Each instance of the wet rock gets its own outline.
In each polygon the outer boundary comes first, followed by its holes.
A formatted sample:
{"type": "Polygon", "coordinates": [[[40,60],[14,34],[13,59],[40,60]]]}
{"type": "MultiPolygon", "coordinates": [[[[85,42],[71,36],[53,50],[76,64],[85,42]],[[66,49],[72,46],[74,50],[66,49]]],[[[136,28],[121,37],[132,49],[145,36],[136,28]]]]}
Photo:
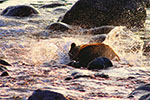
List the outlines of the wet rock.
{"type": "Polygon", "coordinates": [[[70,26],[64,23],[54,23],[46,27],[46,29],[56,31],[62,31],[62,32],[66,31],[70,29],[70,26]]]}
{"type": "Polygon", "coordinates": [[[83,72],[85,71],[77,70],[73,70],[75,71],[71,72],[71,76],[66,77],[65,79],[70,80],[82,78],[93,78],[93,74],[87,73],[83,72]]]}
{"type": "Polygon", "coordinates": [[[41,8],[54,8],[60,6],[65,6],[65,4],[57,3],[53,3],[51,4],[47,4],[40,7],[41,8]]]}
{"type": "Polygon", "coordinates": [[[0,0],[0,3],[2,3],[8,0],[0,0]]]}
{"type": "MultiPolygon", "coordinates": [[[[67,12],[67,9],[61,8],[57,8],[53,10],[54,15],[55,14],[58,14],[67,12]]],[[[58,19],[58,21],[59,21],[59,20],[58,19]]]]}
{"type": "Polygon", "coordinates": [[[75,5],[64,15],[64,19],[63,17],[62,22],[72,25],[80,26],[84,28],[89,28],[102,26],[107,25],[120,26],[134,27],[144,27],[144,25],[146,17],[146,11],[144,1],[140,0],[80,0],[75,3],[75,5]]]}
{"type": "Polygon", "coordinates": [[[5,16],[9,16],[22,17],[28,17],[35,14],[38,14],[38,11],[33,8],[33,7],[25,5],[20,5],[16,6],[10,6],[6,8],[6,9],[2,11],[1,15],[5,16]]]}
{"type": "Polygon", "coordinates": [[[105,40],[107,35],[106,34],[102,34],[100,35],[96,35],[91,38],[89,42],[90,43],[101,43],[105,40]]]}
{"type": "Polygon", "coordinates": [[[146,56],[150,56],[150,42],[146,41],[145,43],[144,41],[143,50],[143,55],[146,56]]]}
{"type": "Polygon", "coordinates": [[[66,77],[65,80],[72,80],[72,77],[66,77]]]}
{"type": "Polygon", "coordinates": [[[94,79],[97,77],[104,78],[104,79],[108,79],[109,77],[109,76],[103,73],[98,73],[100,72],[96,73],[92,74],[94,73],[84,73],[83,71],[81,72],[73,72],[71,75],[71,76],[66,77],[65,80],[67,81],[75,79],[83,78],[87,78],[94,79]]]}
{"type": "Polygon", "coordinates": [[[1,76],[0,74],[1,77],[8,76],[9,76],[8,72],[7,71],[3,71],[5,72],[2,72],[1,76]]]}
{"type": "Polygon", "coordinates": [[[0,65],[3,66],[10,66],[12,65],[7,62],[1,59],[0,60],[0,65]]]}
{"type": "Polygon", "coordinates": [[[90,75],[76,75],[73,79],[86,78],[92,78],[92,76],[90,75]]]}
{"type": "Polygon", "coordinates": [[[77,71],[74,72],[70,75],[73,76],[73,77],[79,74],[79,72],[75,72],[77,71]]]}
{"type": "Polygon", "coordinates": [[[98,69],[105,69],[113,66],[112,62],[107,58],[105,57],[99,57],[97,58],[96,58],[89,63],[87,67],[89,70],[98,69]]]}
{"type": "Polygon", "coordinates": [[[150,100],[150,84],[145,84],[141,86],[140,86],[134,90],[129,94],[128,98],[132,99],[145,100],[150,100]]]}
{"type": "Polygon", "coordinates": [[[100,26],[102,27],[97,27],[89,29],[88,28],[85,32],[84,30],[84,34],[90,34],[94,35],[101,34],[108,34],[113,28],[114,30],[114,26],[100,26]]]}
{"type": "Polygon", "coordinates": [[[147,95],[143,95],[142,98],[141,96],[139,100],[150,100],[150,94],[145,94],[147,95]]]}
{"type": "Polygon", "coordinates": [[[109,75],[107,75],[103,73],[101,74],[97,73],[93,75],[96,77],[99,77],[107,79],[109,78],[109,75]]]}
{"type": "Polygon", "coordinates": [[[42,90],[38,89],[39,90],[35,90],[32,95],[27,99],[29,100],[67,100],[62,94],[55,92],[46,90],[42,90]]]}
{"type": "Polygon", "coordinates": [[[129,80],[134,79],[136,78],[132,76],[129,76],[127,79],[129,80]]]}
{"type": "Polygon", "coordinates": [[[0,64],[0,71],[3,71],[8,70],[5,66],[1,66],[0,64]]]}

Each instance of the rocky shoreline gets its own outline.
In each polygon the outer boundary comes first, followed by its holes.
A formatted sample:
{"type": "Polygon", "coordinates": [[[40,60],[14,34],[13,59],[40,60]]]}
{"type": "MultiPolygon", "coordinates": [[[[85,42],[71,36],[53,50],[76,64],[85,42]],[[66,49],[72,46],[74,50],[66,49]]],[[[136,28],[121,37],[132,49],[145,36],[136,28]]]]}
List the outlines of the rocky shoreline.
{"type": "Polygon", "coordinates": [[[77,69],[70,66],[63,65],[47,66],[35,66],[31,65],[19,64],[15,63],[14,65],[13,63],[13,70],[9,70],[10,76],[2,77],[1,78],[0,83],[1,91],[0,98],[3,100],[8,100],[12,99],[14,100],[18,100],[17,98],[21,98],[19,100],[25,100],[29,98],[30,95],[31,97],[32,92],[38,89],[52,91],[63,94],[66,97],[71,99],[68,100],[94,100],[103,99],[101,100],[110,99],[119,99],[130,100],[130,98],[128,98],[129,93],[133,90],[139,86],[149,82],[150,80],[148,77],[149,72],[147,67],[146,70],[142,68],[137,68],[129,66],[130,65],[115,66],[112,68],[106,70],[90,71],[86,69],[77,69]],[[120,74],[122,69],[122,72],[126,72],[129,74],[126,76],[121,76],[116,74],[120,71],[120,74]]]}

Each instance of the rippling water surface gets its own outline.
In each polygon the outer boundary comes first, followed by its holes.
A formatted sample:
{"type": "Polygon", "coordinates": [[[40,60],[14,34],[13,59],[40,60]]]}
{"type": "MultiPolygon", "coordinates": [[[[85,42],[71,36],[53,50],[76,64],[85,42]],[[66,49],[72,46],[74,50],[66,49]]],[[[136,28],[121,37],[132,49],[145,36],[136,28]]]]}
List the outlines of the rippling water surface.
{"type": "MultiPolygon", "coordinates": [[[[64,15],[67,10],[71,8],[71,7],[77,0],[69,0],[65,1],[61,0],[57,1],[49,0],[9,0],[0,4],[0,12],[9,6],[16,5],[25,4],[34,6],[40,13],[37,17],[19,19],[15,18],[0,16],[0,58],[5,59],[11,63],[15,66],[10,69],[15,78],[18,75],[16,74],[25,75],[18,71],[20,70],[24,70],[27,68],[21,67],[18,70],[14,63],[20,62],[25,63],[31,65],[40,66],[46,63],[54,65],[57,64],[65,64],[69,62],[69,58],[67,54],[71,43],[74,42],[77,44],[82,44],[89,43],[89,39],[93,36],[89,35],[82,35],[79,30],[72,31],[72,34],[66,33],[52,32],[44,28],[50,24],[57,21],[59,17],[64,15]],[[54,8],[45,8],[47,9],[38,8],[42,5],[47,4],[55,2],[65,3],[67,5],[54,8]],[[59,7],[63,10],[58,10],[59,7]],[[12,71],[17,71],[17,74],[12,71]]],[[[144,29],[136,30],[132,31],[122,26],[117,27],[110,32],[107,38],[104,42],[109,45],[117,52],[121,59],[120,63],[113,61],[113,63],[118,69],[103,70],[101,71],[113,77],[117,77],[122,76],[126,77],[131,76],[135,76],[140,79],[144,80],[148,80],[149,72],[150,61],[149,56],[143,56],[143,47],[144,43],[150,40],[149,37],[150,27],[149,29],[150,23],[150,10],[147,8],[147,18],[144,29]],[[125,66],[130,65],[130,68],[125,66]],[[143,78],[148,77],[145,79],[143,78]]],[[[8,97],[7,98],[11,97],[10,94],[13,94],[14,89],[8,87],[14,87],[14,83],[5,87],[1,86],[2,88],[0,92],[5,95],[0,96],[2,98],[8,97]]],[[[133,89],[128,89],[118,88],[124,96],[128,94],[133,89]]],[[[31,94],[30,89],[37,87],[41,87],[43,83],[38,86],[33,86],[35,87],[30,86],[28,90],[28,86],[24,92],[27,96],[28,93],[31,94]]],[[[113,92],[112,94],[116,95],[120,92],[115,91],[113,87],[108,88],[104,91],[113,92]]],[[[29,68],[32,73],[33,69],[38,75],[38,69],[41,68],[29,68]]],[[[20,95],[24,96],[23,92],[21,95],[17,90],[16,91],[15,95],[20,95]]],[[[79,93],[69,93],[78,97],[79,93]]],[[[109,84],[113,82],[108,81],[109,84]]],[[[22,84],[20,80],[20,83],[15,84],[22,84]]],[[[64,94],[68,95],[67,92],[64,94]]],[[[120,82],[116,84],[121,84],[120,82]]],[[[3,84],[2,81],[0,84],[3,84]]],[[[99,88],[99,86],[96,87],[99,88]]],[[[137,86],[140,84],[136,85],[137,86]]],[[[45,80],[46,81],[46,77],[45,80]]]]}

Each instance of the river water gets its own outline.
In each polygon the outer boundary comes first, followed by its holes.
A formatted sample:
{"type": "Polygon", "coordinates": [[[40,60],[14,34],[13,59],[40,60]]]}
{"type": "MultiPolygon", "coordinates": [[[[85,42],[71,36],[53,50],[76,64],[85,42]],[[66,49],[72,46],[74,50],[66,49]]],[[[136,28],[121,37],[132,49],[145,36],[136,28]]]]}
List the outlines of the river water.
{"type": "MultiPolygon", "coordinates": [[[[69,58],[67,54],[69,50],[71,42],[75,42],[77,44],[82,44],[89,43],[89,39],[93,36],[91,35],[84,35],[80,34],[80,30],[76,30],[71,33],[73,34],[67,33],[52,32],[44,28],[50,24],[57,21],[59,17],[64,15],[66,11],[70,9],[72,5],[77,1],[75,0],[66,0],[68,1],[62,0],[9,0],[0,4],[0,13],[8,6],[25,4],[34,6],[40,13],[37,17],[19,19],[15,18],[0,16],[0,58],[6,60],[15,66],[8,68],[12,74],[15,78],[16,73],[12,72],[18,69],[15,65],[17,63],[23,63],[34,66],[40,66],[44,64],[54,65],[61,64],[65,64],[69,62],[69,58]],[[44,8],[46,9],[39,8],[41,5],[53,3],[55,2],[66,3],[66,6],[64,6],[53,8],[44,8]]],[[[149,69],[150,63],[149,55],[145,56],[143,54],[143,49],[144,42],[149,41],[150,33],[149,35],[150,29],[150,9],[147,9],[147,18],[144,29],[139,29],[132,31],[128,29],[123,26],[119,26],[112,30],[109,34],[107,38],[104,42],[109,45],[114,49],[121,59],[120,62],[113,61],[114,66],[119,69],[103,70],[101,71],[113,77],[125,76],[123,77],[135,76],[144,81],[149,82],[149,78],[148,78],[150,67],[149,69]]],[[[12,93],[11,88],[9,94],[8,90],[9,86],[13,88],[13,85],[8,85],[8,87],[3,87],[0,91],[1,95],[0,98],[9,98],[12,93]],[[7,95],[5,96],[1,94],[7,95]]],[[[117,89],[122,89],[120,93],[124,91],[123,98],[134,89],[129,89],[125,91],[125,89],[119,88],[117,89]]],[[[105,90],[111,92],[115,91],[113,87],[110,88],[105,90]]],[[[19,91],[18,93],[17,89],[15,95],[19,95],[19,91]]],[[[139,86],[141,84],[137,84],[133,87],[139,86]]],[[[76,97],[80,94],[74,93],[76,97]]],[[[23,97],[27,95],[21,94],[23,97]]],[[[36,70],[35,73],[39,73],[36,70]]],[[[2,80],[0,84],[3,84],[2,80]]],[[[73,93],[69,94],[69,95],[73,95],[73,93]]],[[[20,75],[22,75],[21,72],[20,70],[20,75]]],[[[120,82],[116,84],[121,84],[120,82]]],[[[40,85],[35,87],[40,87],[40,85]]],[[[65,95],[68,95],[66,92],[65,95]]],[[[28,94],[28,92],[24,93],[28,94]]],[[[22,66],[20,69],[21,70],[22,66]]],[[[22,68],[25,69],[27,68],[22,68]]]]}

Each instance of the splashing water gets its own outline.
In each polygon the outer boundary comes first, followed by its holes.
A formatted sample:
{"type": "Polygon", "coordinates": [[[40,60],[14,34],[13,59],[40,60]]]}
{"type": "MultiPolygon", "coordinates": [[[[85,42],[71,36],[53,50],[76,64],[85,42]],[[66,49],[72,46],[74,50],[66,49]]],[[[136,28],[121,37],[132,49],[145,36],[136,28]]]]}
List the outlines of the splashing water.
{"type": "Polygon", "coordinates": [[[144,43],[143,40],[141,40],[139,36],[135,35],[135,33],[134,33],[125,27],[121,26],[117,26],[119,27],[114,28],[108,35],[105,41],[103,42],[105,43],[112,47],[117,53],[121,59],[121,60],[126,62],[130,64],[132,64],[136,66],[143,66],[146,64],[144,63],[143,62],[145,58],[143,55],[143,51],[142,51],[144,43]]]}

